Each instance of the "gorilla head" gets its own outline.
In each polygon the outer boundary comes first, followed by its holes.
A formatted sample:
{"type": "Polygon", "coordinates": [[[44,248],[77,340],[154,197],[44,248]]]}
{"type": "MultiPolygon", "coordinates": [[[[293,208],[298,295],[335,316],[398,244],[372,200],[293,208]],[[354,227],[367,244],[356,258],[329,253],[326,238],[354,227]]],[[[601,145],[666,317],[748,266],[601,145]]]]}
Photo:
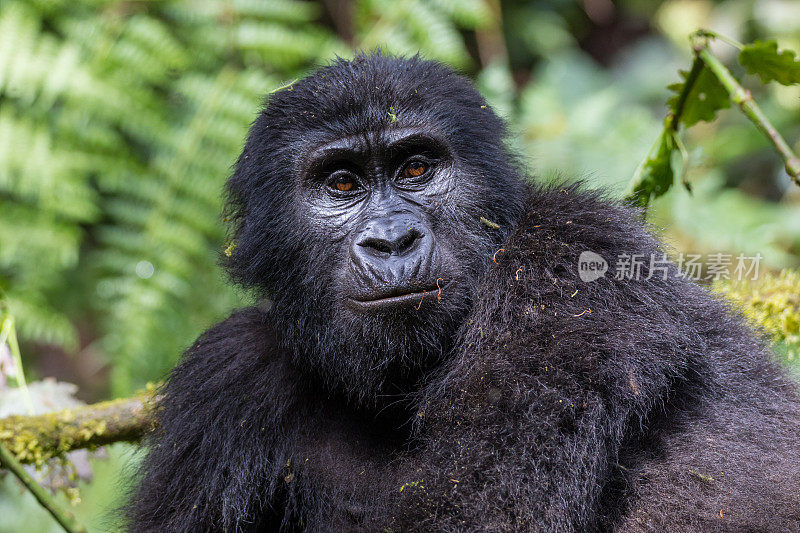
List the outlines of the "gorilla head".
{"type": "Polygon", "coordinates": [[[237,247],[225,263],[234,280],[271,297],[281,346],[293,354],[295,362],[312,371],[355,401],[372,402],[381,394],[402,392],[450,349],[472,301],[474,288],[520,213],[524,196],[519,177],[503,144],[503,124],[467,80],[437,63],[375,55],[337,62],[288,87],[273,93],[255,122],[234,173],[227,185],[229,214],[237,247]]]}

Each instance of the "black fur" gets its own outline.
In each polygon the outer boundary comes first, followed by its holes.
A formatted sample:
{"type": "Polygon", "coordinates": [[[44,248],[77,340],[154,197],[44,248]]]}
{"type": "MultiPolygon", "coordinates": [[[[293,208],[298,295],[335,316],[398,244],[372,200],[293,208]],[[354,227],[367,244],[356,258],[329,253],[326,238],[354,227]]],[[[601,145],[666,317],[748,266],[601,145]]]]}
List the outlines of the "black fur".
{"type": "Polygon", "coordinates": [[[503,125],[464,79],[435,63],[364,55],[351,62],[341,61],[274,95],[255,124],[228,188],[237,246],[228,266],[235,280],[273,298],[273,309],[245,308],[206,332],[187,353],[165,387],[160,422],[127,513],[131,531],[279,530],[296,531],[800,531],[800,404],[795,384],[790,382],[736,312],[700,287],[673,274],[666,278],[580,281],[577,270],[578,254],[589,249],[612,261],[620,254],[660,254],[659,244],[640,223],[638,213],[578,187],[526,187],[502,146],[503,125]],[[309,146],[337,137],[393,126],[396,122],[434,127],[450,140],[461,173],[456,191],[431,214],[442,244],[460,265],[451,292],[414,314],[360,319],[342,310],[336,296],[343,261],[337,244],[318,231],[293,192],[298,163],[309,146]],[[498,224],[499,230],[479,221],[481,216],[498,224]]]}

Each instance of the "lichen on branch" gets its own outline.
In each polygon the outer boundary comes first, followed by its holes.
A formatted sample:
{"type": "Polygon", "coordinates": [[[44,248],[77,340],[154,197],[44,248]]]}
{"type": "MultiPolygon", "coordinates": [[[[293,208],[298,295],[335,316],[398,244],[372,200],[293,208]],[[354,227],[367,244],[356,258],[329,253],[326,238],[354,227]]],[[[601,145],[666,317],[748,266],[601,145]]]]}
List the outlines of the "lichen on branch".
{"type": "Polygon", "coordinates": [[[150,387],[128,398],[119,399],[34,416],[16,415],[0,419],[0,442],[22,463],[41,465],[47,460],[77,449],[94,448],[116,442],[136,442],[155,426],[154,412],[156,405],[155,387],[150,387]]]}

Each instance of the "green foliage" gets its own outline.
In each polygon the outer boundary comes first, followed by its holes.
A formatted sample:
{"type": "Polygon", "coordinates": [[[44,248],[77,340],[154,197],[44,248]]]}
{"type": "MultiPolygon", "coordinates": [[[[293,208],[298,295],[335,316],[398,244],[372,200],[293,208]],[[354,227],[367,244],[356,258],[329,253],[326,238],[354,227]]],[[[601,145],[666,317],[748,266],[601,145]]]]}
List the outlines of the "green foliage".
{"type": "MultiPolygon", "coordinates": [[[[514,148],[527,157],[531,172],[545,180],[587,179],[621,195],[627,179],[636,169],[639,157],[651,149],[653,137],[658,134],[658,123],[648,102],[642,98],[642,84],[638,81],[643,69],[647,69],[646,80],[659,82],[661,92],[669,79],[660,50],[655,61],[650,50],[643,50],[638,61],[613,70],[604,70],[584,55],[573,50],[555,55],[540,64],[532,75],[532,82],[522,87],[517,101],[506,96],[511,114],[514,148]],[[648,70],[660,63],[659,68],[648,70]]],[[[663,94],[657,91],[656,95],[659,99],[663,94]]]]}
{"type": "Polygon", "coordinates": [[[798,266],[797,250],[800,245],[800,204],[788,202],[778,204],[754,197],[737,188],[726,187],[724,172],[718,167],[705,172],[703,179],[694,184],[691,194],[678,189],[652,205],[651,217],[659,219],[667,213],[672,237],[679,236],[681,249],[712,252],[723,250],[753,256],[761,254],[765,268],[782,269],[798,266]]]}
{"type": "Polygon", "coordinates": [[[664,193],[672,186],[674,179],[674,172],[671,159],[676,146],[674,132],[665,129],[658,141],[653,154],[644,161],[639,172],[640,177],[631,196],[639,206],[645,207],[649,201],[651,195],[659,196],[664,193]]]}
{"type": "Polygon", "coordinates": [[[680,71],[683,82],[670,85],[668,88],[675,93],[667,102],[668,112],[679,117],[681,124],[688,128],[701,121],[710,122],[716,118],[717,111],[731,106],[729,95],[717,78],[707,67],[703,66],[695,79],[686,87],[689,71],[680,71]],[[686,94],[682,96],[685,90],[686,94]]]}
{"type": "MultiPolygon", "coordinates": [[[[631,202],[645,208],[652,198],[662,196],[672,187],[675,179],[673,160],[677,154],[683,150],[677,131],[679,123],[688,128],[701,121],[710,122],[714,120],[719,110],[730,107],[731,103],[728,92],[711,70],[700,61],[696,59],[691,71],[679,70],[682,82],[669,85],[668,89],[675,93],[667,100],[668,116],[664,128],[653,149],[635,173],[628,194],[631,202]]],[[[685,173],[687,163],[685,154],[681,153],[683,160],[682,171],[685,173]]]]}
{"type": "Polygon", "coordinates": [[[627,198],[630,202],[646,207],[651,199],[661,196],[671,187],[674,179],[671,163],[674,154],[681,150],[684,161],[684,174],[686,161],[685,152],[678,136],[680,125],[689,128],[701,121],[710,122],[715,119],[718,111],[735,103],[756,128],[764,134],[784,161],[786,172],[800,186],[800,160],[753,100],[751,94],[742,87],[738,81],[709,49],[709,40],[718,39],[742,48],[738,61],[752,74],[758,74],[764,83],[774,80],[786,85],[797,83],[800,78],[800,65],[792,51],[777,52],[777,44],[773,41],[742,45],[705,30],[697,30],[691,37],[695,56],[691,71],[680,71],[683,82],[670,85],[669,89],[676,93],[667,101],[668,113],[657,149],[650,154],[635,173],[629,185],[627,198]]]}
{"type": "Polygon", "coordinates": [[[743,47],[739,55],[739,62],[746,68],[748,73],[752,75],[758,75],[764,84],[774,80],[783,85],[800,84],[800,61],[792,50],[784,50],[779,53],[777,42],[773,41],[757,41],[743,47]]]}
{"type": "Polygon", "coordinates": [[[435,58],[461,68],[469,68],[470,61],[460,29],[475,29],[491,23],[492,16],[486,0],[362,0],[355,3],[356,21],[356,39],[359,48],[366,49],[379,48],[390,53],[412,55],[420,52],[425,56],[435,58]]]}
{"type": "MultiPolygon", "coordinates": [[[[7,0],[0,9],[0,297],[10,315],[16,318],[22,339],[58,344],[72,351],[78,346],[77,324],[85,325],[111,362],[114,393],[123,394],[152,379],[160,378],[201,330],[241,303],[244,296],[227,287],[215,261],[225,236],[219,220],[221,190],[264,95],[333,55],[351,55],[351,49],[324,23],[322,4],[289,0],[167,0],[153,3],[44,0],[34,2],[7,0]]],[[[354,46],[367,49],[382,46],[392,52],[422,53],[469,69],[470,61],[460,29],[481,27],[491,21],[491,12],[485,0],[458,2],[447,0],[363,0],[355,4],[354,46]]]]}

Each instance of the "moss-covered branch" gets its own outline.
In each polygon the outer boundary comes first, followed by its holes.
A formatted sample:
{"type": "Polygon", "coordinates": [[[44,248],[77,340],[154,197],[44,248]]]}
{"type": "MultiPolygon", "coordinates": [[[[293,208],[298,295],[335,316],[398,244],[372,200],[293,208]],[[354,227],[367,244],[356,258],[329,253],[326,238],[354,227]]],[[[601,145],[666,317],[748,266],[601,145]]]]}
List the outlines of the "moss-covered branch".
{"type": "Polygon", "coordinates": [[[35,416],[18,415],[0,419],[0,443],[5,447],[22,463],[40,464],[53,457],[59,456],[76,449],[91,448],[122,441],[132,442],[137,441],[148,431],[154,427],[153,411],[155,406],[154,388],[138,392],[134,397],[114,400],[35,416]]]}

